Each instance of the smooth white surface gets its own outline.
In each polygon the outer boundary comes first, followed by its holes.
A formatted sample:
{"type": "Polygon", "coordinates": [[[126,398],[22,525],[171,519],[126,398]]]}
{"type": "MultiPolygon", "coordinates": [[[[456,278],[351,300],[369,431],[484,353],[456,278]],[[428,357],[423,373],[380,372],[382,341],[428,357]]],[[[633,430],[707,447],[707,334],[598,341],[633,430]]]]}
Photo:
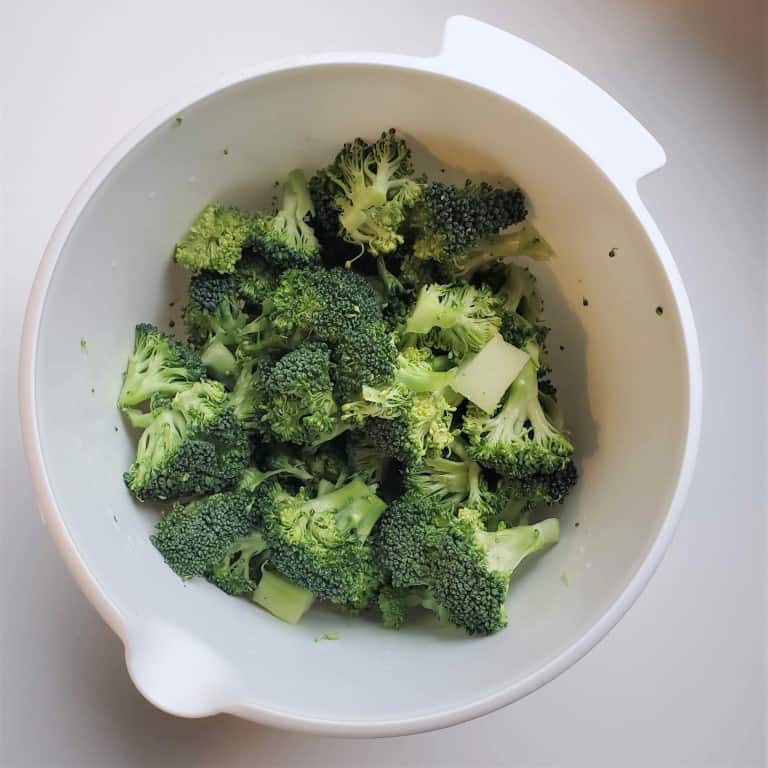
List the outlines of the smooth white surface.
{"type": "MultiPolygon", "coordinates": [[[[577,12],[562,3],[534,12],[515,5],[445,3],[439,10],[421,4],[411,35],[397,34],[404,51],[422,53],[434,49],[442,15],[467,10],[524,35],[572,63],[613,93],[657,135],[670,157],[667,169],[643,185],[644,196],[675,252],[698,314],[708,385],[702,459],[686,517],[672,551],[644,598],[608,640],[570,673],[523,703],[480,722],[435,735],[384,742],[346,744],[276,733],[222,719],[201,723],[180,723],[153,711],[126,683],[118,647],[66,578],[31,510],[20,457],[5,442],[7,485],[14,488],[4,521],[3,595],[3,729],[0,755],[9,765],[192,764],[263,764],[380,765],[492,765],[508,762],[510,741],[520,764],[759,765],[762,759],[762,550],[761,434],[752,424],[762,410],[762,267],[764,259],[761,142],[765,134],[760,97],[760,22],[757,6],[737,3],[744,12],[719,15],[710,7],[586,3],[577,12]],[[9,574],[23,570],[30,586],[24,602],[7,592],[9,574]],[[724,411],[731,414],[727,434],[742,449],[738,460],[723,460],[724,411]],[[728,293],[727,324],[715,308],[728,293]],[[7,530],[14,526],[22,546],[9,544],[7,530]]],[[[16,47],[1,46],[4,75],[26,73],[9,84],[11,100],[4,107],[3,173],[8,221],[2,268],[15,264],[1,284],[10,299],[4,341],[14,351],[21,303],[40,250],[59,211],[85,172],[124,129],[196,73],[203,75],[252,63],[255,40],[264,56],[346,45],[343,22],[320,15],[307,27],[328,32],[300,41],[292,24],[288,43],[281,45],[274,30],[290,26],[253,9],[254,26],[235,22],[212,30],[209,12],[187,8],[142,19],[142,8],[78,12],[72,4],[64,15],[27,6],[19,28],[3,27],[21,41],[16,47]],[[110,68],[100,62],[103,55],[116,57],[110,68]]],[[[398,14],[367,28],[371,47],[391,48],[398,14]]],[[[2,398],[11,436],[16,434],[12,393],[2,398]]],[[[338,6],[348,26],[355,26],[354,7],[338,6]]],[[[240,8],[229,15],[236,22],[247,18],[240,8]]]]}

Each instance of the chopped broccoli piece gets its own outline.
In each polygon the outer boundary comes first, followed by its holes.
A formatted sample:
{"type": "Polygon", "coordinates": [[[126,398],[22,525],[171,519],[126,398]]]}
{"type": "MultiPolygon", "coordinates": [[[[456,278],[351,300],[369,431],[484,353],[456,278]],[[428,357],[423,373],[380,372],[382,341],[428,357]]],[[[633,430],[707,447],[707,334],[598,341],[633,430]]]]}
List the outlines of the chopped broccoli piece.
{"type": "Polygon", "coordinates": [[[274,216],[257,216],[253,230],[255,251],[269,264],[278,269],[282,269],[320,264],[320,245],[311,227],[306,220],[314,211],[305,176],[301,170],[294,170],[288,175],[283,191],[282,205],[274,216]]]}
{"type": "Polygon", "coordinates": [[[151,540],[168,565],[184,580],[210,573],[229,555],[230,549],[238,540],[253,530],[253,497],[249,492],[233,491],[213,495],[193,501],[186,505],[176,504],[156,524],[151,540]]]}
{"type": "Polygon", "coordinates": [[[468,285],[451,285],[431,284],[422,288],[405,328],[405,333],[427,334],[436,329],[429,339],[432,345],[445,350],[460,359],[472,352],[477,352],[498,332],[501,322],[495,297],[489,290],[468,285]]]}
{"type": "Polygon", "coordinates": [[[129,358],[118,400],[118,406],[124,410],[145,402],[155,395],[174,395],[189,386],[191,382],[199,381],[205,374],[203,363],[194,351],[151,324],[138,324],[135,330],[134,350],[129,358]]]}
{"type": "Polygon", "coordinates": [[[253,601],[283,621],[290,624],[297,624],[315,600],[311,591],[291,581],[282,574],[265,565],[262,569],[261,577],[252,597],[253,601]]]}
{"type": "Polygon", "coordinates": [[[208,569],[207,574],[210,581],[223,591],[231,595],[239,595],[253,593],[257,586],[260,574],[260,565],[258,556],[263,554],[267,547],[263,534],[259,531],[254,531],[235,540],[226,551],[221,559],[208,569]]]}
{"type": "Polygon", "coordinates": [[[439,605],[444,607],[451,622],[471,634],[490,634],[504,628],[507,623],[505,604],[511,575],[525,557],[558,542],[559,536],[559,523],[554,517],[531,526],[521,526],[489,532],[482,527],[480,515],[472,510],[464,509],[437,540],[431,564],[431,589],[439,605]]]}
{"type": "Polygon", "coordinates": [[[417,258],[436,261],[447,267],[450,273],[461,272],[464,258],[479,241],[491,237],[506,228],[523,220],[527,214],[524,197],[519,189],[497,189],[486,183],[474,184],[468,180],[463,188],[436,182],[431,183],[424,190],[412,213],[410,224],[415,233],[414,254],[417,258]]]}
{"type": "Polygon", "coordinates": [[[286,354],[267,371],[263,383],[266,396],[264,420],[273,434],[280,440],[309,446],[334,429],[339,416],[339,408],[333,396],[333,383],[331,378],[332,364],[328,347],[321,343],[305,343],[286,354]]]}
{"type": "Polygon", "coordinates": [[[235,208],[213,203],[204,209],[175,248],[175,260],[192,271],[210,270],[221,273],[233,273],[244,249],[254,242],[256,218],[235,208]]]}
{"type": "Polygon", "coordinates": [[[361,400],[342,405],[343,418],[359,425],[364,425],[375,444],[388,455],[406,462],[418,461],[430,450],[440,451],[452,442],[451,420],[455,409],[440,392],[415,393],[399,382],[379,389],[363,386],[361,400]],[[394,443],[386,450],[375,435],[378,428],[375,423],[382,420],[399,424],[394,432],[389,431],[394,443]]]}
{"type": "Polygon", "coordinates": [[[386,506],[362,480],[356,477],[341,487],[312,498],[303,487],[294,496],[273,480],[257,489],[256,503],[271,552],[270,562],[291,580],[309,590],[316,596],[355,610],[362,609],[370,602],[381,581],[380,571],[367,538],[386,506]]]}
{"type": "Polygon", "coordinates": [[[123,477],[127,485],[139,501],[173,499],[193,495],[204,495],[230,489],[236,486],[249,458],[250,450],[246,431],[231,410],[225,389],[218,382],[206,381],[193,384],[175,396],[170,407],[160,409],[140,437],[135,461],[123,477]]]}
{"type": "Polygon", "coordinates": [[[568,437],[552,423],[540,401],[535,365],[530,361],[511,385],[504,401],[497,413],[490,415],[471,405],[464,416],[463,429],[469,440],[469,453],[476,461],[492,467],[504,475],[521,478],[539,474],[548,475],[562,471],[571,459],[574,447],[568,437]]]}
{"type": "Polygon", "coordinates": [[[431,578],[431,550],[436,531],[447,526],[450,522],[452,514],[449,508],[434,497],[428,497],[414,491],[409,491],[389,505],[380,519],[373,538],[376,553],[388,583],[397,589],[430,584],[431,578]]]}
{"type": "Polygon", "coordinates": [[[310,184],[318,211],[319,225],[325,233],[337,232],[347,241],[375,255],[393,252],[404,241],[400,230],[407,210],[420,196],[422,187],[420,183],[408,178],[412,172],[411,153],[405,141],[396,136],[392,128],[372,144],[360,138],[343,146],[331,165],[318,173],[310,184]]]}
{"type": "Polygon", "coordinates": [[[519,257],[523,256],[538,261],[546,260],[552,257],[552,250],[533,226],[528,223],[509,232],[504,232],[497,236],[479,240],[458,260],[452,264],[453,268],[450,275],[454,279],[464,279],[501,261],[513,257],[519,257]]]}

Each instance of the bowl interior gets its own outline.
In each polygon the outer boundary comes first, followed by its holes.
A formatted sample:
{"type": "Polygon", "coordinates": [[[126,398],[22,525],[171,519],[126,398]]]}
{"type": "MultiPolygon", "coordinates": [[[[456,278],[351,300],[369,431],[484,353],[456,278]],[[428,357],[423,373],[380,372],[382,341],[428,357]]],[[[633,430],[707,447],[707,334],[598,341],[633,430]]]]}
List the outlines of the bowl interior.
{"type": "Polygon", "coordinates": [[[45,300],[35,366],[37,415],[46,472],[60,514],[85,568],[124,619],[129,636],[134,623],[160,621],[174,630],[156,635],[159,644],[193,638],[215,664],[220,704],[247,714],[266,709],[302,718],[364,725],[420,717],[457,708],[516,687],[573,644],[610,608],[637,572],[664,521],[680,468],[687,426],[688,373],[679,319],[667,278],[643,229],[611,184],[582,153],[550,127],[510,102],[468,84],[426,73],[382,66],[328,65],[285,71],[236,84],[183,110],[181,125],[173,119],[155,129],[117,165],[84,209],[60,255],[45,300]],[[413,139],[417,164],[434,178],[516,180],[530,196],[534,220],[559,255],[551,263],[531,265],[542,286],[554,377],[578,450],[582,482],[561,510],[562,542],[513,581],[508,604],[510,628],[494,637],[470,640],[426,622],[393,634],[370,619],[354,619],[316,608],[299,627],[285,626],[243,600],[227,599],[206,583],[182,584],[163,563],[146,538],[158,512],[131,500],[120,477],[132,460],[136,437],[118,415],[115,402],[136,321],[153,321],[166,328],[178,315],[186,275],[169,260],[174,242],[208,200],[217,199],[249,208],[268,205],[275,181],[296,165],[309,172],[327,162],[341,142],[357,135],[371,136],[393,124],[413,139]],[[337,642],[312,642],[320,632],[337,630],[337,642]]]}

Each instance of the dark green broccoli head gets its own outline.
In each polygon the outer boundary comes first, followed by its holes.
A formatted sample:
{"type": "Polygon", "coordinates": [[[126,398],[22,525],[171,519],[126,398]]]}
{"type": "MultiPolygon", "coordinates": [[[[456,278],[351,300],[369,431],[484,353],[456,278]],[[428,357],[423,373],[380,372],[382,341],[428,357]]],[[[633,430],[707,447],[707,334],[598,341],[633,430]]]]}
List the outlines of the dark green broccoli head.
{"type": "Polygon", "coordinates": [[[410,224],[414,232],[414,254],[417,258],[440,262],[452,272],[460,272],[463,260],[477,243],[524,219],[527,214],[524,196],[519,189],[506,189],[494,188],[486,183],[474,184],[468,180],[464,187],[460,187],[434,182],[426,186],[410,218],[410,224]]]}
{"type": "Polygon", "coordinates": [[[365,325],[361,324],[351,327],[348,333],[339,339],[333,347],[333,357],[335,365],[335,379],[337,399],[342,402],[358,399],[364,386],[383,386],[392,380],[397,352],[392,336],[383,321],[376,321],[365,325]]]}
{"type": "Polygon", "coordinates": [[[203,347],[210,339],[215,338],[224,345],[236,345],[240,339],[243,329],[249,322],[248,316],[243,311],[237,290],[237,280],[233,274],[220,274],[207,269],[191,277],[188,293],[188,302],[183,311],[183,318],[190,341],[198,347],[203,347]]]}
{"type": "Polygon", "coordinates": [[[320,264],[320,246],[311,226],[306,221],[313,213],[313,206],[304,174],[299,170],[294,170],[289,174],[284,187],[281,207],[274,215],[257,217],[254,229],[254,249],[267,263],[277,269],[298,268],[320,264]]]}
{"type": "Polygon", "coordinates": [[[384,571],[387,582],[397,588],[430,584],[431,551],[436,531],[448,525],[452,516],[450,510],[435,499],[410,490],[391,504],[381,517],[373,537],[377,557],[384,571]]]}
{"type": "Polygon", "coordinates": [[[275,482],[266,483],[257,490],[256,505],[270,549],[270,561],[293,582],[304,587],[317,596],[353,610],[363,609],[370,601],[381,583],[381,574],[367,537],[386,506],[362,480],[355,478],[343,486],[312,498],[304,488],[294,495],[275,482]]]}
{"type": "Polygon", "coordinates": [[[498,332],[501,322],[495,297],[488,289],[469,285],[452,285],[432,284],[423,287],[405,326],[405,332],[422,335],[429,334],[428,341],[430,345],[447,351],[460,360],[469,353],[478,351],[498,332]]]}
{"type": "Polygon", "coordinates": [[[231,595],[253,594],[261,575],[261,567],[265,551],[267,547],[263,534],[259,531],[252,532],[235,540],[228,548],[221,559],[212,566],[207,569],[206,573],[210,581],[223,591],[231,595]]]}
{"type": "Polygon", "coordinates": [[[522,478],[537,475],[548,475],[563,471],[572,458],[573,446],[566,434],[552,423],[540,401],[535,365],[529,361],[510,387],[499,410],[491,416],[473,405],[468,408],[464,417],[463,430],[469,440],[469,453],[476,461],[493,468],[503,475],[515,478],[522,478]]]}
{"type": "Polygon", "coordinates": [[[206,495],[235,487],[250,458],[250,447],[246,431],[229,406],[226,390],[217,382],[206,381],[190,385],[188,389],[176,395],[170,407],[161,409],[153,418],[140,437],[135,461],[124,477],[127,486],[139,500],[164,500],[196,495],[206,495]]]}
{"type": "Polygon", "coordinates": [[[285,354],[266,371],[264,382],[264,391],[266,395],[264,406],[265,411],[264,420],[273,434],[281,440],[302,445],[311,445],[334,429],[339,415],[339,408],[333,396],[332,367],[329,348],[323,343],[306,343],[285,354]]]}
{"type": "Polygon", "coordinates": [[[310,184],[317,207],[316,220],[325,237],[331,232],[339,234],[347,241],[375,255],[393,252],[404,241],[400,231],[407,210],[419,198],[422,184],[407,177],[413,172],[410,149],[391,129],[372,144],[360,138],[344,145],[330,166],[317,174],[310,184]]]}
{"type": "Polygon", "coordinates": [[[151,540],[169,566],[183,579],[205,575],[225,559],[233,543],[253,530],[253,496],[246,492],[234,491],[226,493],[217,493],[202,499],[195,500],[185,505],[175,503],[156,525],[151,540]]]}
{"type": "Polygon", "coordinates": [[[446,530],[436,537],[431,563],[431,589],[438,603],[445,608],[450,621],[472,635],[494,633],[507,625],[505,605],[511,575],[525,557],[557,542],[559,537],[559,527],[557,519],[549,519],[532,526],[521,526],[489,532],[482,527],[482,518],[476,511],[463,509],[446,530]]]}
{"type": "Polygon", "coordinates": [[[336,343],[349,333],[351,329],[365,327],[382,319],[380,304],[375,292],[362,274],[342,268],[319,269],[287,270],[280,278],[272,298],[271,320],[277,331],[287,337],[297,334],[328,343],[336,343]]]}
{"type": "Polygon", "coordinates": [[[204,209],[175,248],[175,260],[192,271],[210,270],[221,273],[232,273],[241,257],[243,250],[254,242],[256,218],[233,207],[227,207],[217,203],[213,203],[204,209]]]}
{"type": "Polygon", "coordinates": [[[205,367],[196,352],[151,324],[138,324],[135,330],[134,349],[129,358],[118,400],[118,406],[124,410],[140,405],[155,395],[171,396],[205,376],[205,367]]]}

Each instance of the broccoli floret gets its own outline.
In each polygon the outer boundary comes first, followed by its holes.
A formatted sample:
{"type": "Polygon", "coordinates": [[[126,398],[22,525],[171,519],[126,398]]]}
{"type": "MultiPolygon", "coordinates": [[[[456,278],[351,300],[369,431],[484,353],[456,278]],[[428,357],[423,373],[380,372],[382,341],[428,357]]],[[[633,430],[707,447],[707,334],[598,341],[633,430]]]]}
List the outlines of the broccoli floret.
{"type": "Polygon", "coordinates": [[[369,603],[381,582],[381,574],[367,537],[387,505],[361,479],[355,478],[340,488],[312,497],[302,488],[294,496],[273,480],[257,489],[256,503],[270,550],[270,561],[289,579],[319,597],[354,610],[362,609],[369,603]]]}
{"type": "Polygon", "coordinates": [[[377,296],[363,275],[343,268],[288,270],[280,277],[272,298],[271,320],[277,331],[287,338],[296,334],[316,340],[331,343],[339,341],[352,329],[358,327],[362,328],[382,320],[381,310],[377,296]]]}
{"type": "Polygon", "coordinates": [[[405,333],[430,334],[429,341],[433,346],[446,350],[459,360],[471,352],[477,352],[498,332],[501,322],[495,297],[488,289],[466,285],[450,285],[433,284],[422,287],[416,303],[406,324],[405,333]]]}
{"type": "Polygon", "coordinates": [[[238,294],[238,281],[234,275],[219,275],[210,271],[205,271],[194,276],[190,282],[188,303],[184,310],[184,319],[191,341],[200,348],[202,360],[213,377],[229,382],[237,372],[238,364],[236,355],[232,350],[241,353],[247,349],[250,355],[254,355],[268,348],[283,343],[271,333],[268,321],[264,314],[252,319],[243,309],[243,301],[238,294]]]}
{"type": "MultiPolygon", "coordinates": [[[[406,487],[425,497],[434,499],[452,511],[465,505],[486,512],[493,512],[493,495],[488,491],[487,484],[482,476],[479,464],[465,455],[461,456],[454,450],[450,458],[437,454],[427,455],[422,462],[407,468],[404,479],[406,487]]],[[[454,440],[453,447],[458,444],[454,440]]]]}
{"type": "Polygon", "coordinates": [[[313,212],[313,206],[304,174],[299,170],[294,170],[288,176],[283,189],[283,197],[281,207],[273,216],[257,216],[254,228],[254,249],[269,264],[278,269],[315,265],[320,263],[320,246],[311,226],[305,221],[313,212]]]}
{"type": "Polygon", "coordinates": [[[395,362],[397,351],[392,337],[383,322],[377,321],[365,326],[361,325],[350,328],[349,333],[336,342],[334,350],[336,396],[340,403],[360,398],[363,386],[381,386],[391,381],[395,370],[395,362]]]}
{"type": "Polygon", "coordinates": [[[540,401],[535,365],[529,361],[512,384],[499,410],[492,417],[473,405],[469,407],[464,417],[463,430],[469,439],[469,452],[472,458],[497,470],[500,474],[518,478],[528,477],[539,474],[548,475],[562,471],[570,460],[573,452],[573,445],[565,433],[552,423],[540,401]]]}
{"type": "Polygon", "coordinates": [[[233,273],[244,249],[254,242],[256,218],[235,208],[213,203],[204,209],[175,248],[175,260],[192,271],[210,270],[221,273],[233,273]]]}
{"type": "Polygon", "coordinates": [[[440,451],[452,443],[451,419],[455,410],[440,392],[414,393],[402,384],[394,384],[379,389],[365,386],[362,390],[362,399],[342,405],[343,418],[359,426],[364,425],[376,446],[382,449],[384,453],[407,463],[420,460],[429,450],[440,451]],[[386,447],[380,441],[382,434],[377,423],[383,420],[399,425],[388,432],[392,444],[386,447]]]}
{"type": "Polygon", "coordinates": [[[443,623],[447,622],[447,613],[437,602],[428,588],[424,587],[416,587],[405,589],[396,589],[385,585],[380,592],[378,598],[378,606],[382,619],[382,624],[389,629],[400,629],[407,619],[409,613],[412,608],[419,607],[429,610],[436,614],[439,620],[443,623]]]}
{"type": "Polygon", "coordinates": [[[138,500],[163,500],[195,495],[206,495],[235,487],[249,460],[250,449],[246,430],[233,413],[228,401],[226,390],[219,382],[205,381],[193,384],[175,396],[170,407],[161,409],[154,417],[139,439],[135,461],[124,476],[126,484],[138,500]]]}
{"type": "Polygon", "coordinates": [[[317,208],[318,226],[326,236],[335,231],[347,241],[375,255],[393,252],[404,240],[400,230],[406,211],[420,197],[422,184],[409,178],[413,170],[410,150],[405,141],[395,135],[392,128],[372,144],[360,138],[343,146],[331,165],[316,175],[310,185],[317,208]]]}
{"type": "Polygon", "coordinates": [[[333,383],[331,378],[332,364],[328,347],[321,343],[305,343],[286,354],[268,369],[264,381],[264,389],[266,396],[264,420],[273,434],[281,440],[309,446],[333,430],[339,417],[339,408],[333,396],[333,383]]]}
{"type": "Polygon", "coordinates": [[[519,189],[506,189],[494,188],[486,183],[474,184],[468,180],[463,188],[436,182],[429,184],[424,190],[410,217],[410,224],[415,233],[414,254],[417,258],[440,262],[452,274],[461,271],[463,260],[478,241],[489,238],[504,229],[523,220],[527,214],[524,197],[519,189]]]}
{"type": "Polygon", "coordinates": [[[317,481],[325,481],[334,486],[340,486],[349,479],[350,471],[347,461],[343,440],[331,440],[315,448],[304,448],[300,453],[302,464],[310,475],[310,479],[317,481]]]}
{"type": "Polygon", "coordinates": [[[578,481],[578,471],[574,462],[569,459],[557,471],[550,473],[540,473],[518,478],[500,478],[497,493],[511,500],[526,500],[530,506],[538,504],[552,505],[562,503],[578,481]]]}
{"type": "Polygon", "coordinates": [[[539,261],[546,260],[552,257],[552,250],[532,225],[526,224],[509,232],[505,232],[477,242],[458,260],[442,266],[443,273],[452,279],[469,279],[472,275],[510,257],[525,257],[539,261]]]}
{"type": "Polygon", "coordinates": [[[381,517],[373,537],[377,558],[383,569],[387,582],[397,589],[430,584],[431,550],[435,539],[436,531],[446,527],[453,516],[449,508],[434,497],[428,497],[414,491],[409,491],[389,505],[381,517]]]}
{"type": "Polygon", "coordinates": [[[191,349],[151,324],[138,324],[135,330],[134,350],[129,358],[117,404],[121,409],[126,410],[141,404],[148,400],[154,395],[174,395],[205,376],[205,367],[197,354],[191,349]]]}
{"type": "Polygon", "coordinates": [[[550,329],[542,325],[537,325],[527,320],[520,314],[507,312],[503,314],[500,329],[500,334],[505,341],[526,352],[538,368],[541,361],[541,352],[550,329]]]}
{"type": "Polygon", "coordinates": [[[231,595],[239,595],[253,593],[261,575],[260,569],[261,561],[260,555],[264,553],[267,547],[263,534],[259,531],[254,531],[237,539],[232,543],[218,562],[207,570],[208,579],[220,589],[231,595]]]}
{"type": "Polygon", "coordinates": [[[253,497],[249,492],[233,491],[225,493],[218,493],[185,505],[175,504],[158,522],[150,539],[170,567],[183,579],[206,575],[212,571],[227,555],[231,546],[241,537],[249,533],[254,528],[253,497]]]}
{"type": "Polygon", "coordinates": [[[547,519],[535,525],[501,529],[495,532],[486,531],[482,526],[480,514],[472,510],[462,509],[458,516],[438,538],[432,554],[430,573],[430,586],[438,604],[444,607],[451,622],[471,634],[491,634],[505,627],[507,623],[505,604],[511,575],[525,557],[557,542],[559,538],[559,525],[557,519],[547,519]]]}

